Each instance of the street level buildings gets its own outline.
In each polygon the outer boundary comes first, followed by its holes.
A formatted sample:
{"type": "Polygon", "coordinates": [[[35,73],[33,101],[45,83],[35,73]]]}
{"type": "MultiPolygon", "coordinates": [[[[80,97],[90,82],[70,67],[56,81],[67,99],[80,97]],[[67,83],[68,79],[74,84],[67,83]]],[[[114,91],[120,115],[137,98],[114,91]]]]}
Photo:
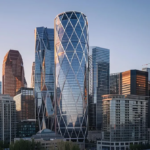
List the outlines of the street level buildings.
{"type": "Polygon", "coordinates": [[[55,84],[55,101],[56,107],[55,105],[56,111],[56,131],[68,140],[83,142],[87,136],[88,118],[87,114],[88,112],[88,54],[89,50],[88,31],[88,24],[87,17],[83,13],[74,11],[68,11],[70,12],[65,12],[58,15],[55,19],[54,28],[55,26],[55,72],[56,77],[55,84]]]}
{"type": "Polygon", "coordinates": [[[17,122],[22,121],[20,120],[35,119],[35,101],[33,93],[33,88],[28,88],[22,87],[13,98],[16,103],[16,116],[17,122]]]}
{"type": "Polygon", "coordinates": [[[35,30],[35,77],[34,90],[36,105],[36,118],[38,121],[39,126],[39,130],[47,128],[52,129],[53,126],[54,128],[54,116],[53,118],[54,112],[54,107],[53,109],[54,101],[54,29],[51,29],[43,27],[37,27],[35,30]]]}
{"type": "Polygon", "coordinates": [[[111,94],[109,95],[103,95],[103,122],[102,135],[102,139],[101,141],[97,141],[97,150],[111,150],[109,149],[117,150],[121,149],[124,150],[128,150],[131,143],[132,144],[147,143],[147,121],[148,101],[149,97],[147,96],[127,95],[123,95],[111,94]]]}
{"type": "Polygon", "coordinates": [[[14,140],[14,139],[16,136],[16,107],[15,102],[11,96],[7,95],[0,94],[0,141],[4,141],[9,143],[14,140]]]}
{"type": "Polygon", "coordinates": [[[9,50],[5,56],[3,62],[2,79],[2,88],[3,94],[8,94],[13,97],[14,96],[15,96],[17,91],[22,87],[26,86],[25,78],[24,74],[24,70],[23,61],[20,53],[18,52],[20,51],[14,50],[9,50]]]}

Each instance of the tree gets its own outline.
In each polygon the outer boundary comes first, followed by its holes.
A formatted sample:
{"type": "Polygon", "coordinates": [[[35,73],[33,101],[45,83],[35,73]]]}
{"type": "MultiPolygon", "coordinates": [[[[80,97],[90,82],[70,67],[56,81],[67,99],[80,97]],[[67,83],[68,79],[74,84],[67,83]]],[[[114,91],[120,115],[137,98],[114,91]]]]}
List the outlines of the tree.
{"type": "MultiPolygon", "coordinates": [[[[60,142],[58,142],[57,145],[57,150],[80,150],[79,146],[77,144],[70,141],[68,142],[67,140],[66,142],[62,141],[60,142]]],[[[52,149],[56,150],[56,148],[52,147],[54,148],[49,150],[54,150],[52,149]]]]}
{"type": "Polygon", "coordinates": [[[39,150],[43,150],[42,146],[40,142],[34,142],[34,140],[30,141],[24,140],[21,139],[21,140],[14,142],[16,143],[11,143],[9,148],[11,149],[9,150],[36,150],[34,149],[39,150]]]}

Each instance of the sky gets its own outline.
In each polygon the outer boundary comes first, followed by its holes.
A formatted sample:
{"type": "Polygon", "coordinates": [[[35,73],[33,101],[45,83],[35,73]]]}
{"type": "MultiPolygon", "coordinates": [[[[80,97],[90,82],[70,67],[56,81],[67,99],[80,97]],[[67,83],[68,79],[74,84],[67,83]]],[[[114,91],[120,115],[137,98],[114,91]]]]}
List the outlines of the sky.
{"type": "Polygon", "coordinates": [[[115,73],[125,71],[132,69],[137,69],[142,70],[143,65],[150,63],[150,0],[31,0],[0,0],[0,81],[2,77],[2,67],[3,59],[5,55],[10,49],[19,50],[22,56],[24,64],[25,75],[29,88],[31,84],[31,79],[32,63],[35,59],[34,53],[35,49],[34,28],[43,26],[50,28],[54,28],[54,19],[56,15],[66,11],[70,11],[71,10],[83,12],[87,16],[89,27],[89,42],[90,46],[97,46],[110,49],[110,73],[115,73]]]}

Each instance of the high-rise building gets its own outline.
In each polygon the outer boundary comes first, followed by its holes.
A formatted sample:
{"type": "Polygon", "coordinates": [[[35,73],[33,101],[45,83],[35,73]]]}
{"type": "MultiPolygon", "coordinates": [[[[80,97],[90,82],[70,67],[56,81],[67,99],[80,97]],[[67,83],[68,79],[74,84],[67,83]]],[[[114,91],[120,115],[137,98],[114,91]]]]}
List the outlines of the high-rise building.
{"type": "Polygon", "coordinates": [[[39,130],[43,129],[48,128],[50,129],[53,125],[53,121],[54,121],[52,117],[53,117],[54,113],[53,107],[54,103],[54,29],[50,29],[43,27],[39,27],[35,29],[35,80],[34,89],[36,104],[36,112],[37,118],[39,125],[39,130]]]}
{"type": "Polygon", "coordinates": [[[101,96],[105,94],[109,94],[109,83],[110,61],[110,57],[109,59],[110,54],[109,49],[107,49],[99,47],[92,47],[92,60],[93,78],[93,102],[96,103],[96,129],[99,130],[101,129],[102,125],[102,98],[101,96]]]}
{"type": "Polygon", "coordinates": [[[128,94],[129,95],[133,94],[131,95],[139,95],[148,96],[148,72],[137,70],[131,70],[123,72],[122,73],[122,94],[124,95],[128,94]]]}
{"type": "Polygon", "coordinates": [[[2,82],[0,80],[0,94],[2,94],[2,82]]]}
{"type": "Polygon", "coordinates": [[[16,135],[16,107],[15,102],[11,96],[7,95],[0,94],[0,141],[10,142],[13,141],[16,135]]]}
{"type": "Polygon", "coordinates": [[[56,77],[55,84],[56,89],[55,93],[56,113],[56,128],[59,133],[65,138],[70,140],[75,141],[81,142],[85,140],[87,134],[88,120],[87,114],[88,112],[88,100],[87,102],[88,96],[88,54],[89,50],[88,31],[88,22],[86,17],[83,13],[74,11],[65,12],[60,14],[56,16],[54,25],[55,27],[55,68],[55,73],[56,77]]]}
{"type": "Polygon", "coordinates": [[[20,88],[25,86],[25,82],[24,71],[23,61],[21,56],[19,52],[20,51],[14,50],[9,50],[5,56],[3,62],[2,79],[2,88],[3,94],[8,94],[13,97],[14,95],[15,97],[16,93],[20,88]]]}
{"type": "Polygon", "coordinates": [[[110,94],[120,94],[127,95],[125,94],[132,95],[139,95],[148,96],[148,72],[144,71],[136,70],[130,70],[128,71],[127,71],[115,74],[111,74],[110,77],[110,94]]]}
{"type": "Polygon", "coordinates": [[[35,101],[33,93],[33,88],[27,88],[23,87],[15,94],[17,95],[13,97],[13,98],[16,103],[16,118],[17,122],[22,121],[20,120],[35,119],[35,101]]]}
{"type": "Polygon", "coordinates": [[[103,118],[102,133],[102,137],[101,141],[97,141],[97,150],[104,150],[102,149],[109,150],[111,149],[116,150],[122,149],[126,150],[129,149],[131,143],[132,144],[147,143],[147,121],[148,101],[149,97],[147,96],[127,95],[109,94],[111,95],[103,95],[103,118]]]}
{"type": "Polygon", "coordinates": [[[31,82],[31,88],[34,88],[35,78],[35,62],[33,62],[32,67],[31,82]]]}

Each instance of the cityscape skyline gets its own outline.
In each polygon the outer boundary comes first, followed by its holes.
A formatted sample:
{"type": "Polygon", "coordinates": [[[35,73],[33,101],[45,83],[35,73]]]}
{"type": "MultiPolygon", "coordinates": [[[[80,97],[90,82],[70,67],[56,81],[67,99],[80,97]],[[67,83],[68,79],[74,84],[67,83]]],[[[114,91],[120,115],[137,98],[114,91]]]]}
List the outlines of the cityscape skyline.
{"type": "MultiPolygon", "coordinates": [[[[150,32],[147,28],[150,26],[150,22],[148,19],[150,12],[149,8],[150,2],[146,2],[136,1],[136,3],[128,1],[124,2],[120,2],[116,0],[115,2],[107,1],[110,3],[104,2],[98,2],[94,4],[91,2],[86,3],[82,2],[75,2],[74,5],[70,2],[66,0],[68,4],[66,7],[62,2],[62,7],[58,6],[58,9],[56,10],[51,6],[55,5],[55,7],[57,2],[36,3],[37,7],[34,8],[35,2],[30,2],[29,8],[28,6],[29,2],[18,2],[15,7],[12,1],[8,7],[7,2],[1,2],[0,9],[0,17],[2,16],[3,20],[3,24],[1,24],[1,29],[3,29],[0,36],[1,44],[1,54],[0,59],[2,64],[3,58],[9,49],[15,49],[19,51],[23,58],[24,64],[25,75],[29,87],[31,84],[31,75],[32,69],[31,65],[34,60],[34,29],[37,27],[44,26],[50,28],[54,28],[54,19],[56,15],[62,12],[70,10],[75,10],[83,12],[87,16],[89,23],[89,31],[90,37],[89,42],[91,46],[96,46],[108,48],[110,49],[110,73],[119,72],[131,69],[138,69],[140,70],[144,67],[141,65],[149,63],[148,56],[150,52],[148,51],[150,47],[148,41],[150,37],[150,32]],[[50,9],[44,9],[44,14],[49,14],[49,18],[53,19],[46,19],[47,15],[40,14],[43,9],[39,11],[39,6],[40,7],[46,8],[50,7],[50,9]],[[26,14],[26,10],[27,6],[29,10],[26,14]],[[95,20],[96,16],[100,20],[95,20]],[[143,58],[139,62],[139,57],[143,58]],[[134,59],[134,63],[132,62],[132,58],[134,59]],[[97,28],[100,26],[101,24],[101,28],[97,28]],[[51,3],[52,5],[47,5],[51,3]],[[83,7],[85,5],[88,7],[83,7]],[[99,9],[101,11],[96,11],[99,9]],[[29,17],[29,12],[31,14],[29,17]],[[11,28],[10,25],[10,21],[11,23],[11,28]],[[24,6],[22,10],[22,6],[24,6]],[[41,19],[39,22],[39,18],[41,19]],[[30,53],[30,55],[26,55],[30,53]]],[[[0,74],[2,73],[2,65],[0,67],[0,74]]],[[[2,80],[1,74],[0,76],[2,80]]]]}

